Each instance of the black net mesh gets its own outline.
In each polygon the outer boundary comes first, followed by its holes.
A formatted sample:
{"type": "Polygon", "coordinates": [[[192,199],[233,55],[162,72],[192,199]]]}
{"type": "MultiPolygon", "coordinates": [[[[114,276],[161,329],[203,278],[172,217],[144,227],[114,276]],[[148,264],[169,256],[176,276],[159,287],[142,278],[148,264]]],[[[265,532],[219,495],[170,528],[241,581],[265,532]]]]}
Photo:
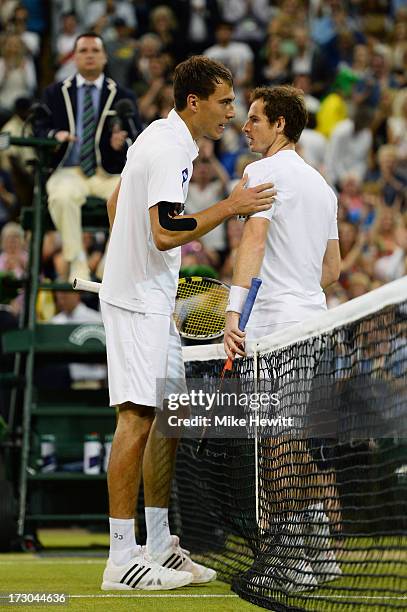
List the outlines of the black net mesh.
{"type": "MultiPolygon", "coordinates": [[[[407,609],[407,303],[382,308],[372,315],[274,351],[261,351],[256,362],[251,358],[240,359],[234,375],[242,381],[257,378],[259,387],[266,384],[279,394],[280,402],[273,415],[291,417],[295,426],[271,437],[267,430],[259,430],[256,436],[243,439],[209,439],[202,457],[195,456],[196,440],[184,439],[179,448],[176,479],[183,544],[217,570],[220,578],[231,583],[234,591],[255,604],[273,610],[357,610],[407,609]]],[[[186,362],[187,377],[218,380],[223,363],[219,360],[186,362]]]]}

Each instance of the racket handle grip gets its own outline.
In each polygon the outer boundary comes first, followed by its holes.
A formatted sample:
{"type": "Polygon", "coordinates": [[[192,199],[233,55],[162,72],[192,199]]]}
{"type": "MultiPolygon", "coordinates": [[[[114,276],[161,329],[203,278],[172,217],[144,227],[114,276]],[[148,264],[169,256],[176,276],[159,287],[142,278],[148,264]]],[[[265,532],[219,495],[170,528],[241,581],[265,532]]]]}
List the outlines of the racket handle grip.
{"type": "Polygon", "coordinates": [[[259,278],[254,277],[251,282],[251,286],[248,294],[240,317],[238,326],[241,331],[244,331],[251,313],[255,301],[260,287],[263,281],[259,278]]]}
{"type": "Polygon", "coordinates": [[[75,278],[72,284],[73,289],[80,291],[86,291],[95,293],[99,293],[100,287],[101,287],[101,283],[75,278]]]}

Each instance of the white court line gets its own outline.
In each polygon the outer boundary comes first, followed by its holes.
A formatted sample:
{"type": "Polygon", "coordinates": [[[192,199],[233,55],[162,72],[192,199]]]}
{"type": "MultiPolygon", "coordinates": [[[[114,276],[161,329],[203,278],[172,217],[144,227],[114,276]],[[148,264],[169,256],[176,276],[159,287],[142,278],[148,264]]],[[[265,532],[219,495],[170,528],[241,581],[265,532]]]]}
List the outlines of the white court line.
{"type": "Polygon", "coordinates": [[[75,598],[238,598],[238,595],[234,594],[96,594],[94,595],[70,595],[70,597],[75,598]]]}
{"type": "MultiPolygon", "coordinates": [[[[155,594],[137,594],[133,593],[129,594],[121,594],[115,593],[113,594],[67,594],[69,598],[76,599],[122,598],[137,598],[141,599],[146,598],[160,598],[186,599],[213,598],[217,599],[224,598],[238,598],[238,595],[234,594],[173,594],[169,593],[155,594]]],[[[361,600],[380,600],[384,601],[391,600],[407,600],[407,596],[360,596],[352,598],[352,596],[346,595],[316,595],[308,594],[306,598],[319,599],[346,599],[351,602],[356,603],[361,600]]],[[[0,601],[5,598],[4,597],[0,597],[0,601]]]]}

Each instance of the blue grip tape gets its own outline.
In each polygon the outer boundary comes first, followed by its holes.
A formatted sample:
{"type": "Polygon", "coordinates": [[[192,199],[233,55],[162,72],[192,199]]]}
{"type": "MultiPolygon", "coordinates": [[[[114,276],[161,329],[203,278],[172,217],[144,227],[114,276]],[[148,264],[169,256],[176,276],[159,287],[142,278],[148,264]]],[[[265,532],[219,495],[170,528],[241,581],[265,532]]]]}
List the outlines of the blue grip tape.
{"type": "Polygon", "coordinates": [[[262,283],[262,279],[253,277],[250,288],[240,317],[238,326],[241,331],[244,331],[251,313],[255,301],[260,287],[262,283]]]}

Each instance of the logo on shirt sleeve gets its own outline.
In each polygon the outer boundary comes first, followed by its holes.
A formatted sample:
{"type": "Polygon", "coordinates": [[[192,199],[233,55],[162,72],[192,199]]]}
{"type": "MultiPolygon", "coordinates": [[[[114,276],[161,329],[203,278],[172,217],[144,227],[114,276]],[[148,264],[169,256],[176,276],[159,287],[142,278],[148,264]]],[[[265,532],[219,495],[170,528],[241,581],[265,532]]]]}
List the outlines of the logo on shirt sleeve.
{"type": "Polygon", "coordinates": [[[187,180],[188,178],[188,170],[187,168],[183,170],[182,171],[182,187],[187,180]]]}

